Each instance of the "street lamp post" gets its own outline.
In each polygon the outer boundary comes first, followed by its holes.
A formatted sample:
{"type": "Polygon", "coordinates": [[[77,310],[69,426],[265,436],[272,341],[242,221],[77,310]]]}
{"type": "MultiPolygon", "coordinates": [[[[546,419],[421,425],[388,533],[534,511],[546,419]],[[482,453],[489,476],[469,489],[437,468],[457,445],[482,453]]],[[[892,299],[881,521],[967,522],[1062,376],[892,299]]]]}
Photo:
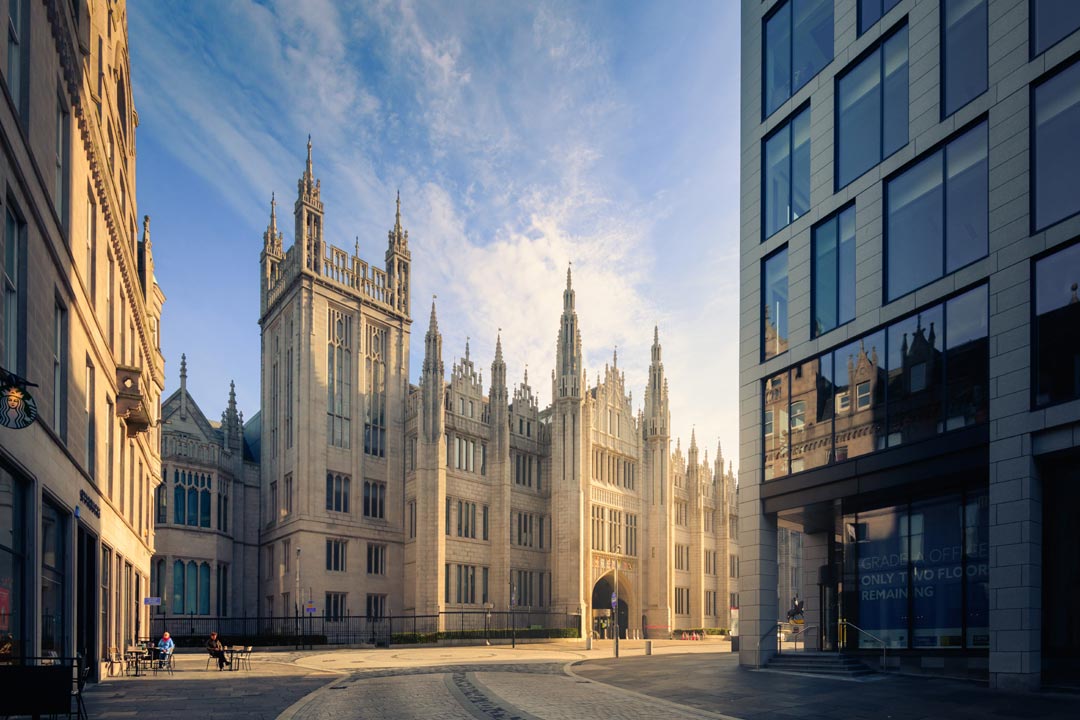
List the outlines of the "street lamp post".
{"type": "Polygon", "coordinates": [[[509,607],[512,623],[512,649],[516,649],[516,616],[513,609],[515,601],[515,592],[513,580],[509,580],[510,592],[510,600],[509,607]]]}
{"type": "Polygon", "coordinates": [[[614,583],[613,602],[614,628],[615,632],[614,649],[614,654],[615,658],[619,658],[619,624],[618,601],[618,573],[619,555],[621,552],[621,545],[617,545],[614,549],[615,555],[614,583]]]}
{"type": "Polygon", "coordinates": [[[301,549],[298,545],[296,549],[296,585],[295,592],[294,609],[296,621],[296,626],[297,643],[300,643],[300,609],[301,605],[300,590],[301,585],[300,576],[301,571],[300,562],[301,549]]]}

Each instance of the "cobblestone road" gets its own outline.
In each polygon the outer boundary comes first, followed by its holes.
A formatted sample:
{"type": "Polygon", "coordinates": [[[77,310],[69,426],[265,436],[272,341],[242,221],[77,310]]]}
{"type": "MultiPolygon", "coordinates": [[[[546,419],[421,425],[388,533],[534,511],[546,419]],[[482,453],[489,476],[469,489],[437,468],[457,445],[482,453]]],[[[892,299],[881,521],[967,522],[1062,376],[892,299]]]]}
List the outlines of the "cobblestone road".
{"type": "Polygon", "coordinates": [[[678,706],[669,702],[636,695],[616,688],[567,675],[562,663],[534,663],[527,664],[475,664],[388,669],[359,672],[306,697],[283,714],[280,720],[329,720],[333,718],[393,718],[401,720],[444,718],[451,720],[575,720],[582,718],[633,720],[669,719],[674,720],[697,720],[721,716],[678,706]]]}

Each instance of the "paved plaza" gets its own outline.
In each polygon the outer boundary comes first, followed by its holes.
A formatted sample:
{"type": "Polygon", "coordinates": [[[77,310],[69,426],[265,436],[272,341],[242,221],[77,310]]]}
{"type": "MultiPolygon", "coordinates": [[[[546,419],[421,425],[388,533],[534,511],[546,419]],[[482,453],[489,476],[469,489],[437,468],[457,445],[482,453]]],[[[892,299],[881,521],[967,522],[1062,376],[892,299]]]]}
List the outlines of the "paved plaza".
{"type": "Polygon", "coordinates": [[[250,670],[235,672],[207,670],[205,654],[179,654],[175,675],[114,678],[87,689],[87,703],[91,718],[260,718],[284,720],[328,720],[332,718],[368,718],[478,720],[668,719],[853,718],[912,720],[923,718],[1075,718],[1080,701],[1077,696],[1000,694],[970,682],[891,676],[860,682],[741,669],[725,643],[657,642],[653,656],[645,657],[643,643],[627,642],[619,660],[614,659],[610,642],[587,651],[577,642],[487,647],[419,647],[256,653],[250,670]]]}

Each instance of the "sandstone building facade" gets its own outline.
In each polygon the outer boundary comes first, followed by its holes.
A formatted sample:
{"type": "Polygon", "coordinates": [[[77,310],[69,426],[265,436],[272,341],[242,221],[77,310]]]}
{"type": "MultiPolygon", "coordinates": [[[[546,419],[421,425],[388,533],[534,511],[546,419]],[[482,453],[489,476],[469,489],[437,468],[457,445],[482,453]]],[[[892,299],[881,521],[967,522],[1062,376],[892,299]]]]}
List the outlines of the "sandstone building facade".
{"type": "Polygon", "coordinates": [[[0,422],[0,645],[5,655],[87,657],[95,678],[110,647],[123,647],[147,632],[146,594],[155,539],[150,500],[159,477],[159,409],[164,380],[159,330],[164,295],[156,283],[148,217],[140,223],[136,203],[136,113],[132,102],[125,3],[11,0],[0,11],[6,31],[0,41],[0,131],[4,137],[0,155],[2,272],[0,276],[0,359],[6,411],[21,405],[10,389],[27,390],[36,402],[37,420],[21,430],[0,422]]]}

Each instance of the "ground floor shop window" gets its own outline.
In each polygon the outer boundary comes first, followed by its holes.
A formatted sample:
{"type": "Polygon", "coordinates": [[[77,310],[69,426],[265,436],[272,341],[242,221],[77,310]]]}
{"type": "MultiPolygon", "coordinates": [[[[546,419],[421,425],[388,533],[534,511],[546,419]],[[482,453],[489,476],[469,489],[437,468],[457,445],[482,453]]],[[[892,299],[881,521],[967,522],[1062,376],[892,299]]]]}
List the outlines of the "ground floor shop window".
{"type": "Polygon", "coordinates": [[[24,483],[0,465],[0,655],[16,655],[25,653],[25,613],[26,571],[26,514],[25,510],[26,494],[24,483]]]}
{"type": "Polygon", "coordinates": [[[41,615],[41,650],[43,654],[52,653],[63,655],[65,631],[65,614],[66,542],[66,519],[60,510],[46,500],[42,506],[41,615]]]}
{"type": "MultiPolygon", "coordinates": [[[[988,611],[989,604],[988,497],[985,489],[863,511],[844,517],[844,617],[886,643],[888,647],[922,649],[989,648],[988,611]]],[[[878,645],[850,630],[845,643],[850,647],[878,645]]]]}

